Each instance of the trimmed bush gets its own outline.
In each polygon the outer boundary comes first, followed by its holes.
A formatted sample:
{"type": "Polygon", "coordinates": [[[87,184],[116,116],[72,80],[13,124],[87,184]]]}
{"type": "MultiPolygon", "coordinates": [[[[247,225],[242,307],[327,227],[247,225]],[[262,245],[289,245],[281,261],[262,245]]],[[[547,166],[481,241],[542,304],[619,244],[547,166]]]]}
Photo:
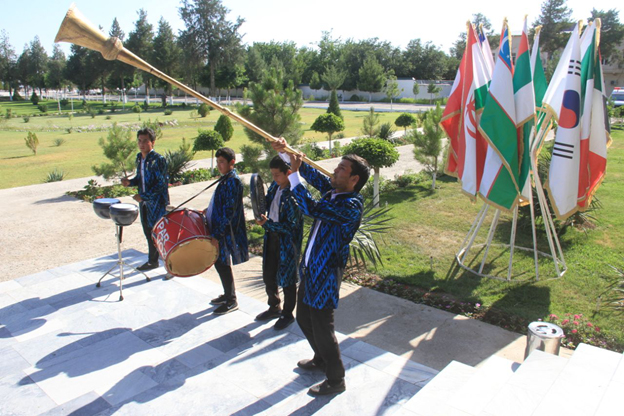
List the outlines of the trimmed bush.
{"type": "Polygon", "coordinates": [[[207,104],[203,103],[202,103],[199,107],[198,111],[199,115],[203,118],[207,117],[210,112],[210,108],[207,104]]]}
{"type": "Polygon", "coordinates": [[[33,90],[32,96],[31,94],[30,101],[31,101],[33,105],[38,105],[40,100],[37,94],[33,90]]]}

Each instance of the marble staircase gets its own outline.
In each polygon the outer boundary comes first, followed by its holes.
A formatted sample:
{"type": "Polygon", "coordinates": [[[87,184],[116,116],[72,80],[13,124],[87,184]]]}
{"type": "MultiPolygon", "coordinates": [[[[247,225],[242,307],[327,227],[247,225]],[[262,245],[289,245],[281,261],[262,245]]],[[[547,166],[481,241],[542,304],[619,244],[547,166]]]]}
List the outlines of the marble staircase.
{"type": "Polygon", "coordinates": [[[624,391],[624,355],[588,345],[582,343],[569,359],[538,351],[534,352],[521,364],[499,357],[493,356],[476,368],[453,361],[402,407],[405,414],[423,416],[551,416],[555,415],[578,416],[602,416],[623,415],[621,396],[624,391]]]}

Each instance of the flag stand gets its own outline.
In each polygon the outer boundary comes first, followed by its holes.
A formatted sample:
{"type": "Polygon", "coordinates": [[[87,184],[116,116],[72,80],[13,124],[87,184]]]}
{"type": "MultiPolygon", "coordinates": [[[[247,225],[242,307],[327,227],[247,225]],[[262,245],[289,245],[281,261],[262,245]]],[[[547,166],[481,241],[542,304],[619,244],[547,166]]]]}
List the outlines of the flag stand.
{"type": "MultiPolygon", "coordinates": [[[[541,181],[537,173],[537,152],[549,130],[549,120],[541,125],[539,140],[532,140],[531,157],[531,170],[530,175],[532,179],[530,190],[530,208],[532,235],[533,244],[532,248],[523,247],[515,245],[518,221],[518,205],[513,211],[513,218],[509,244],[493,243],[495,233],[499,223],[501,210],[496,208],[490,225],[485,243],[475,244],[478,235],[485,221],[490,205],[485,202],[482,206],[456,255],[456,260],[459,266],[475,275],[505,281],[521,281],[512,277],[513,269],[514,250],[520,250],[533,253],[536,281],[540,281],[539,256],[552,259],[554,264],[555,276],[547,279],[557,279],[563,276],[567,269],[563,254],[541,181]],[[483,270],[487,262],[487,258],[491,247],[501,247],[509,250],[509,260],[505,277],[484,273],[483,270]],[[543,221],[548,243],[549,253],[537,250],[537,238],[534,206],[533,201],[534,186],[541,209],[543,221]],[[469,251],[473,248],[481,248],[482,256],[478,269],[466,263],[469,251]]],[[[477,253],[472,260],[475,264],[481,253],[477,253]]]]}

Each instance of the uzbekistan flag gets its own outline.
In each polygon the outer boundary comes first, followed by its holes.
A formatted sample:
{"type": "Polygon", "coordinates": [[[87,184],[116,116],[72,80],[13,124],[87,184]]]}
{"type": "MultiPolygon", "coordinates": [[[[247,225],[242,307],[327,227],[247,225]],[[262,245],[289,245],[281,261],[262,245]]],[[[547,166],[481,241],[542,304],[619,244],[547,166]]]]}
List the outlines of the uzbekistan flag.
{"type": "MultiPolygon", "coordinates": [[[[479,129],[488,143],[487,153],[484,170],[479,189],[480,196],[488,203],[500,209],[509,210],[515,207],[519,197],[518,176],[519,172],[518,137],[516,126],[516,110],[514,97],[513,68],[511,60],[511,43],[507,21],[505,21],[502,28],[499,53],[494,69],[490,90],[480,122],[479,129]]],[[[528,45],[524,46],[528,55],[528,45]]],[[[529,104],[534,105],[533,98],[529,104]]],[[[528,74],[530,82],[530,71],[528,74]]]]}

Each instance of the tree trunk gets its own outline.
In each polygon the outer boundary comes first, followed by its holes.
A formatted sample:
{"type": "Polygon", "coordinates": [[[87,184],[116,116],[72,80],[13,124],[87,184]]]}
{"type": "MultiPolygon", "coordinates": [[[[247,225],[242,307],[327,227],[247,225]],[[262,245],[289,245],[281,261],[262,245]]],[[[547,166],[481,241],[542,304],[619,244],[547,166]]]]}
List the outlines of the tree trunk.
{"type": "Polygon", "coordinates": [[[432,190],[435,190],[436,183],[437,169],[438,164],[437,155],[435,158],[434,166],[434,170],[432,176],[432,190]]]}
{"type": "Polygon", "coordinates": [[[328,136],[329,140],[329,155],[331,159],[332,157],[332,137],[331,132],[328,136]]]}
{"type": "Polygon", "coordinates": [[[373,200],[374,204],[374,207],[379,207],[379,175],[380,169],[378,168],[374,168],[374,192],[373,190],[374,196],[373,200]]]}
{"type": "Polygon", "coordinates": [[[210,65],[210,95],[214,97],[216,93],[215,72],[215,66],[213,62],[211,62],[210,65]]]}

